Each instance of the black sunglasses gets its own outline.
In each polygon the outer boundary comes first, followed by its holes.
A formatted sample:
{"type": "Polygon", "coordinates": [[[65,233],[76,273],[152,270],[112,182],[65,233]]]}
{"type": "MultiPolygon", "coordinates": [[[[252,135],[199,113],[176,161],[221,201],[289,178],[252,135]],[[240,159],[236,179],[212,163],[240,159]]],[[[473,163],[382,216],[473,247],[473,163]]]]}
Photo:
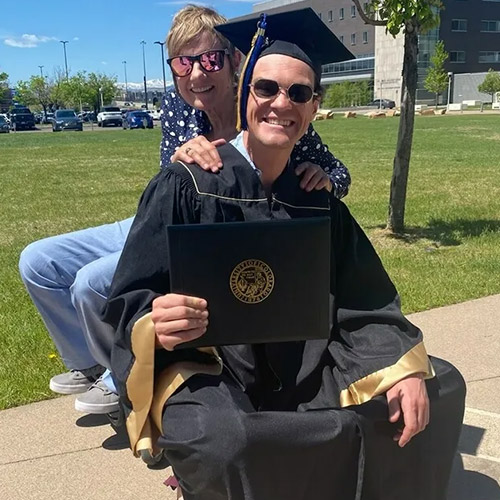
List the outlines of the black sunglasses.
{"type": "Polygon", "coordinates": [[[229,55],[228,49],[217,49],[215,50],[211,50],[192,56],[178,56],[167,59],[167,61],[174,75],[178,77],[184,77],[189,75],[192,71],[195,62],[197,61],[205,72],[217,72],[224,68],[225,55],[229,55]]]}
{"type": "Polygon", "coordinates": [[[282,87],[274,80],[260,79],[251,84],[250,85],[255,95],[260,98],[269,99],[276,97],[282,89],[289,99],[295,103],[307,103],[314,97],[318,95],[310,86],[303,84],[295,83],[286,89],[282,87]]]}

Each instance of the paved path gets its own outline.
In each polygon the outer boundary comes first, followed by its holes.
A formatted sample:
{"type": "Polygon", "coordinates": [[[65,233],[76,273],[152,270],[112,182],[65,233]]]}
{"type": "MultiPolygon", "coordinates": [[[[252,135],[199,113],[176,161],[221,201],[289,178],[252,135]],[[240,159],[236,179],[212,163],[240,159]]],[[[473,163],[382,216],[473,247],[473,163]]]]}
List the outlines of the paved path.
{"type": "MultiPolygon", "coordinates": [[[[169,471],[164,469],[149,470],[140,460],[133,459],[128,449],[126,436],[115,433],[103,417],[79,414],[73,407],[74,397],[67,396],[0,412],[0,500],[120,500],[155,499],[174,500],[176,495],[162,484],[169,471]]],[[[500,294],[468,302],[411,315],[411,320],[423,329],[429,353],[448,359],[460,369],[468,384],[467,407],[461,440],[452,478],[448,500],[500,500],[500,294]]]]}

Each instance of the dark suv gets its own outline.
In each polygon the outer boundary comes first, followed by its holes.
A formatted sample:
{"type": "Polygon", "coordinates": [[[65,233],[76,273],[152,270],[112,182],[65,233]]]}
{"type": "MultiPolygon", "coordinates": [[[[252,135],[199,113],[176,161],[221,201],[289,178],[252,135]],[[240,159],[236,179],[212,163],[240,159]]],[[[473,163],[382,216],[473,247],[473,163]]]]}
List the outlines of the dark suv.
{"type": "Polygon", "coordinates": [[[10,112],[11,129],[15,131],[22,130],[35,130],[35,120],[34,116],[31,112],[28,107],[14,107],[10,112]]]}

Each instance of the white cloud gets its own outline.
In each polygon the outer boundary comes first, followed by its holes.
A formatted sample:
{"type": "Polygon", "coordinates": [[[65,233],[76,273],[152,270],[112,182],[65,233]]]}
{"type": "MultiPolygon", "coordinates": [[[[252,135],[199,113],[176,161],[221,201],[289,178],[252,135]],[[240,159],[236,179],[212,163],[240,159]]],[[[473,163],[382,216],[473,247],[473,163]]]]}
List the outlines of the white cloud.
{"type": "Polygon", "coordinates": [[[24,34],[19,37],[8,37],[4,39],[4,43],[9,46],[13,47],[24,48],[36,48],[39,44],[57,40],[58,39],[54,37],[42,36],[31,34],[24,34]]]}
{"type": "Polygon", "coordinates": [[[105,61],[101,61],[102,66],[103,65],[106,65],[109,64],[105,61]]]}
{"type": "Polygon", "coordinates": [[[73,41],[79,41],[79,37],[75,37],[74,36],[73,41]]]}

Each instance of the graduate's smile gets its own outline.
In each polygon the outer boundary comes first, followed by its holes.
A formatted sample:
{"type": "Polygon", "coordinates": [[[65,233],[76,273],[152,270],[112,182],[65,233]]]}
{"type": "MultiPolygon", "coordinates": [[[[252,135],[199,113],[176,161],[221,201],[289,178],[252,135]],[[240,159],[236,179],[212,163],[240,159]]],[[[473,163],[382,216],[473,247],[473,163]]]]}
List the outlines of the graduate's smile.
{"type": "Polygon", "coordinates": [[[265,117],[264,116],[263,121],[269,125],[274,126],[278,126],[286,128],[289,127],[294,124],[294,121],[275,118],[273,117],[265,117]]]}

